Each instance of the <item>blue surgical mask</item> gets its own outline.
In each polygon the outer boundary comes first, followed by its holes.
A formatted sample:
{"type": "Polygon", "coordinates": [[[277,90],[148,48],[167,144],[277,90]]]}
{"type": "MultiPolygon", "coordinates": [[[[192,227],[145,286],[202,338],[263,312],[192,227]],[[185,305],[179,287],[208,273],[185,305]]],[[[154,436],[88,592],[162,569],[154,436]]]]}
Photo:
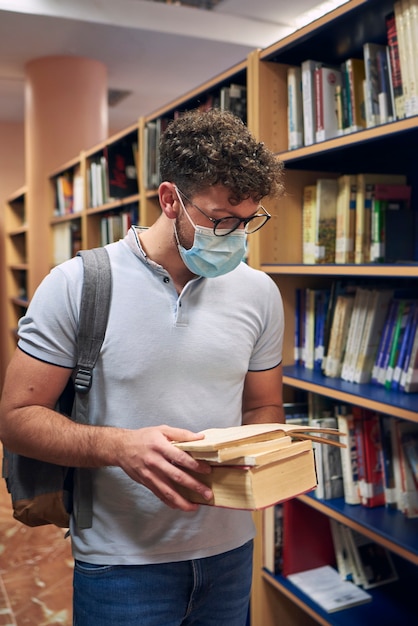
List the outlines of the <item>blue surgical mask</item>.
{"type": "Polygon", "coordinates": [[[211,228],[204,227],[193,223],[185,208],[182,199],[178,193],[179,200],[186,215],[195,230],[193,246],[189,249],[185,249],[179,242],[176,227],[174,224],[174,230],[180,256],[188,269],[194,274],[208,278],[220,276],[225,274],[235,269],[244,258],[246,253],[246,234],[243,229],[235,231],[225,236],[216,236],[211,228]]]}

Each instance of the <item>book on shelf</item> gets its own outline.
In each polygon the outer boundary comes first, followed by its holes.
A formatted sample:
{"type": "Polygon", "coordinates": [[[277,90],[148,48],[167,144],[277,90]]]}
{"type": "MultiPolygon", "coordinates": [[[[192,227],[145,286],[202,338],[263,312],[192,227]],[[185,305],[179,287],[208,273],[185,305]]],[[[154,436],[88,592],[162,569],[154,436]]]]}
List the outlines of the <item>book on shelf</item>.
{"type": "Polygon", "coordinates": [[[385,319],[383,326],[378,348],[376,352],[376,355],[372,370],[371,381],[375,384],[382,384],[384,380],[385,370],[385,360],[390,350],[390,348],[399,301],[398,299],[392,298],[389,303],[385,319]]]}
{"type": "Polygon", "coordinates": [[[365,70],[365,83],[366,119],[367,127],[372,127],[389,121],[393,121],[394,115],[392,89],[391,91],[390,63],[388,63],[389,53],[387,45],[367,42],[363,46],[363,51],[365,70]]]}
{"type": "Polygon", "coordinates": [[[405,361],[400,378],[400,389],[409,393],[418,391],[418,323],[417,314],[415,314],[411,324],[411,332],[406,350],[405,361]]]}
{"type": "Polygon", "coordinates": [[[384,261],[387,263],[418,261],[418,211],[406,207],[401,204],[396,206],[391,202],[385,214],[385,230],[387,234],[385,242],[385,257],[384,261]]]}
{"type": "Polygon", "coordinates": [[[173,443],[179,448],[185,450],[195,458],[205,460],[211,463],[213,469],[209,475],[198,475],[199,479],[209,485],[213,491],[213,498],[209,503],[196,493],[185,488],[181,490],[191,501],[210,505],[254,510],[267,507],[311,490],[316,487],[315,467],[311,440],[322,440],[337,446],[345,445],[336,440],[323,439],[323,434],[338,436],[338,430],[324,429],[320,435],[312,434],[312,428],[306,425],[276,424],[255,424],[228,428],[210,429],[203,431],[205,438],[197,441],[173,443]],[[303,441],[294,441],[295,438],[303,441]]]}
{"type": "Polygon", "coordinates": [[[325,611],[329,613],[333,613],[337,611],[360,605],[371,601],[372,597],[369,593],[347,580],[342,580],[337,570],[329,565],[325,565],[320,567],[290,575],[287,579],[291,582],[316,603],[325,611]]]}
{"type": "Polygon", "coordinates": [[[74,181],[72,172],[65,172],[55,178],[55,185],[56,189],[55,200],[55,205],[56,203],[54,214],[56,216],[61,216],[68,215],[74,212],[74,181]]]}
{"type": "Polygon", "coordinates": [[[302,356],[304,366],[308,369],[314,369],[314,362],[315,354],[314,356],[315,344],[315,326],[317,294],[317,290],[308,288],[306,288],[304,301],[305,305],[304,318],[305,322],[304,335],[304,340],[302,356]]]}
{"type": "Polygon", "coordinates": [[[324,355],[325,343],[325,331],[326,317],[330,295],[330,289],[320,289],[316,291],[315,314],[315,326],[314,349],[314,369],[321,372],[324,355]]]}
{"type": "Polygon", "coordinates": [[[335,263],[336,228],[337,210],[338,184],[337,179],[331,178],[318,178],[316,184],[316,200],[315,223],[315,264],[335,263]]]}
{"type": "Polygon", "coordinates": [[[353,294],[341,294],[337,296],[334,312],[332,319],[332,323],[329,343],[326,356],[326,362],[324,371],[325,375],[335,378],[339,378],[341,374],[342,366],[347,338],[353,307],[354,298],[353,294]]]}
{"type": "Polygon", "coordinates": [[[136,162],[136,155],[138,148],[137,141],[133,141],[129,136],[116,142],[110,144],[107,148],[107,161],[108,193],[108,198],[125,198],[138,193],[138,182],[136,162]]]}
{"type": "Polygon", "coordinates": [[[382,447],[380,436],[379,415],[370,410],[362,408],[357,406],[353,406],[352,410],[354,418],[354,427],[356,446],[357,451],[360,501],[362,505],[371,508],[384,505],[385,501],[384,492],[384,479],[382,463],[382,447]]]}
{"type": "Polygon", "coordinates": [[[417,57],[416,38],[416,3],[410,0],[398,0],[394,5],[395,19],[397,27],[399,52],[402,76],[402,80],[405,102],[405,115],[409,117],[418,113],[417,98],[417,72],[416,61],[417,57]]]}
{"type": "MultiPolygon", "coordinates": [[[[397,487],[396,469],[395,465],[397,462],[393,445],[393,436],[394,418],[386,415],[379,415],[379,425],[381,445],[382,455],[382,464],[384,488],[384,503],[386,508],[391,509],[397,509],[400,492],[397,487]]],[[[400,482],[397,483],[399,488],[400,482]]]]}
{"type": "Polygon", "coordinates": [[[304,336],[305,327],[304,323],[305,309],[305,298],[306,290],[303,288],[297,288],[295,291],[295,318],[294,341],[294,360],[296,365],[303,365],[303,358],[304,336]]]}
{"type": "Polygon", "coordinates": [[[315,87],[315,83],[314,72],[316,67],[320,67],[323,63],[311,59],[307,59],[301,63],[302,95],[303,126],[304,132],[304,143],[306,146],[314,144],[316,141],[316,110],[315,87]]]}
{"type": "Polygon", "coordinates": [[[353,382],[360,383],[366,383],[370,382],[372,375],[372,369],[375,360],[387,313],[393,294],[393,290],[376,288],[372,290],[369,300],[357,358],[354,370],[354,375],[353,382]]]}
{"type": "Polygon", "coordinates": [[[327,309],[325,317],[324,330],[324,351],[321,368],[322,372],[325,373],[328,352],[334,313],[337,296],[343,293],[344,291],[343,283],[339,280],[334,280],[331,285],[329,295],[327,309]]]}
{"type": "Polygon", "coordinates": [[[287,109],[288,131],[288,149],[293,150],[302,147],[304,144],[303,121],[302,86],[301,67],[289,67],[287,70],[287,80],[288,102],[287,109]]]}
{"type": "Polygon", "coordinates": [[[315,136],[316,142],[321,142],[332,138],[338,136],[339,126],[338,117],[336,107],[336,87],[341,85],[341,71],[337,68],[325,66],[315,67],[314,73],[315,85],[316,119],[316,129],[315,136]]]}
{"type": "Polygon", "coordinates": [[[396,118],[401,119],[405,117],[405,112],[403,90],[402,78],[399,54],[399,50],[397,28],[394,11],[391,11],[385,18],[387,36],[387,40],[389,51],[389,57],[391,69],[392,88],[393,90],[396,118]]]}
{"type": "Polygon", "coordinates": [[[348,114],[348,125],[350,132],[359,131],[366,127],[364,93],[363,83],[365,79],[365,66],[364,59],[356,58],[348,58],[345,62],[345,69],[348,89],[347,92],[348,114]]]}
{"type": "Polygon", "coordinates": [[[400,469],[400,478],[401,485],[400,504],[399,508],[407,518],[418,518],[418,488],[417,477],[415,472],[416,464],[416,441],[418,437],[418,424],[401,420],[397,420],[395,424],[396,432],[395,442],[398,448],[398,454],[400,469]]]}
{"type": "Polygon", "coordinates": [[[303,189],[302,218],[302,258],[304,264],[315,264],[316,260],[315,250],[316,216],[316,184],[311,185],[306,185],[303,189]]]}
{"type": "Polygon", "coordinates": [[[343,175],[338,178],[338,189],[336,215],[336,229],[335,262],[337,264],[354,263],[355,214],[356,208],[356,198],[357,180],[355,175],[343,175]]]}
{"type": "Polygon", "coordinates": [[[391,344],[385,369],[385,372],[383,384],[387,389],[391,389],[393,377],[406,327],[409,318],[409,314],[412,304],[411,300],[401,299],[398,307],[391,344]]]}
{"type": "Polygon", "coordinates": [[[358,573],[363,589],[371,589],[398,580],[398,576],[390,553],[386,548],[353,529],[346,527],[346,536],[348,540],[351,556],[354,562],[355,568],[358,573]]]}
{"type": "Polygon", "coordinates": [[[337,419],[338,430],[345,435],[346,447],[340,449],[341,464],[343,484],[344,499],[347,504],[354,505],[360,504],[359,484],[357,450],[355,436],[354,419],[351,407],[343,404],[344,405],[337,405],[335,410],[337,419]]]}
{"type": "Polygon", "coordinates": [[[342,364],[341,374],[341,378],[349,382],[354,382],[354,376],[357,360],[359,353],[362,336],[364,330],[367,313],[371,296],[371,290],[363,287],[356,287],[355,292],[353,306],[347,337],[346,347],[342,364]]]}
{"type": "Polygon", "coordinates": [[[357,177],[356,208],[356,217],[355,222],[356,226],[355,235],[355,264],[369,263],[370,259],[371,229],[371,211],[375,185],[380,183],[391,184],[406,184],[406,177],[402,175],[359,173],[357,177]]]}
{"type": "Polygon", "coordinates": [[[293,499],[283,503],[283,537],[282,560],[282,575],[286,577],[294,573],[315,567],[335,564],[335,554],[330,525],[330,521],[327,516],[297,499],[293,499]]]}
{"type": "Polygon", "coordinates": [[[57,265],[72,258],[81,248],[81,227],[79,220],[54,224],[52,228],[53,246],[53,264],[57,265]]]}
{"type": "Polygon", "coordinates": [[[404,307],[398,311],[398,317],[390,353],[388,366],[386,370],[385,385],[386,389],[398,389],[401,377],[401,373],[406,356],[406,351],[408,343],[408,339],[414,317],[417,301],[403,300],[404,307]]]}
{"type": "Polygon", "coordinates": [[[346,544],[345,532],[342,524],[333,518],[330,518],[330,525],[335,554],[336,566],[339,574],[342,580],[352,580],[352,569],[351,556],[346,544]]]}
{"type": "MultiPolygon", "coordinates": [[[[371,235],[370,262],[381,262],[386,261],[387,257],[386,250],[386,240],[392,239],[393,235],[393,225],[391,230],[386,228],[386,219],[389,213],[396,210],[398,216],[402,216],[402,209],[410,209],[411,187],[407,185],[385,184],[379,183],[374,186],[371,211],[371,235]]],[[[408,235],[404,232],[404,241],[409,239],[408,235]]],[[[407,255],[403,256],[400,250],[400,256],[396,258],[407,258],[407,255]]]]}
{"type": "MultiPolygon", "coordinates": [[[[314,443],[314,452],[317,475],[317,486],[315,490],[316,497],[325,500],[342,497],[344,492],[340,449],[318,441],[314,443]]],[[[338,429],[337,418],[333,416],[324,416],[326,417],[310,418],[310,427],[338,429]]]]}
{"type": "MultiPolygon", "coordinates": [[[[244,123],[246,123],[247,117],[247,91],[246,86],[235,83],[231,83],[229,86],[225,86],[221,88],[219,96],[219,105],[222,110],[228,110],[241,118],[244,123]]],[[[214,102],[213,97],[206,105],[206,109],[216,106],[217,102],[217,97],[214,102]]]]}

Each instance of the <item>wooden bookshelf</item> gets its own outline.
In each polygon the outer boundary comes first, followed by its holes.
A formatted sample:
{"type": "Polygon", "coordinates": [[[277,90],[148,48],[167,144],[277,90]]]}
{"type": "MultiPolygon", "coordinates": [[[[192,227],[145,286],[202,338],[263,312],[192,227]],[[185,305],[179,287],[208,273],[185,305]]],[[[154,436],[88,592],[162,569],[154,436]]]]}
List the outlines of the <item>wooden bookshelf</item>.
{"type": "Polygon", "coordinates": [[[5,209],[5,231],[6,235],[5,246],[7,305],[7,329],[8,333],[6,363],[16,347],[16,331],[19,318],[24,314],[28,301],[28,275],[31,267],[28,262],[27,235],[26,196],[28,190],[23,186],[7,199],[5,209]]]}
{"type": "MultiPolygon", "coordinates": [[[[250,263],[270,274],[280,288],[283,297],[286,325],[283,361],[285,394],[293,394],[300,390],[369,409],[401,419],[418,422],[418,394],[395,393],[369,384],[362,385],[328,378],[321,373],[294,365],[294,317],[296,288],[329,286],[336,278],[378,285],[389,282],[397,287],[417,285],[418,264],[410,263],[351,265],[303,265],[302,260],[302,210],[303,186],[314,183],[322,174],[328,177],[365,172],[405,174],[415,193],[418,188],[417,166],[418,159],[413,147],[418,139],[418,116],[412,117],[377,126],[290,151],[287,147],[287,67],[300,65],[306,58],[337,65],[350,57],[362,57],[362,45],[367,41],[386,43],[385,16],[393,9],[393,3],[386,0],[353,0],[264,50],[258,50],[249,55],[248,80],[249,101],[248,122],[250,129],[284,161],[286,196],[266,208],[274,215],[268,226],[251,237],[250,263]]],[[[265,626],[311,624],[388,624],[398,621],[409,624],[414,611],[413,601],[404,591],[407,578],[418,579],[417,519],[406,519],[401,512],[346,505],[343,500],[326,502],[307,495],[300,498],[304,503],[360,532],[389,549],[399,560],[400,582],[372,589],[373,601],[369,604],[331,614],[325,613],[281,576],[276,576],[264,567],[264,553],[265,545],[263,513],[255,514],[257,530],[251,610],[252,624],[265,626]]]]}
{"type": "MultiPolygon", "coordinates": [[[[160,214],[156,185],[149,185],[147,177],[147,126],[163,119],[172,119],[184,111],[200,107],[204,108],[218,101],[222,90],[233,84],[245,86],[247,93],[246,117],[250,130],[285,162],[286,196],[277,202],[267,202],[266,206],[273,216],[267,227],[250,236],[249,263],[271,275],[278,285],[283,296],[286,324],[283,363],[286,396],[300,390],[368,408],[406,420],[418,422],[418,397],[335,380],[294,366],[293,353],[295,288],[328,285],[337,277],[379,281],[390,279],[400,285],[417,281],[418,266],[413,264],[349,265],[302,265],[302,193],[304,185],[311,184],[322,174],[337,176],[341,174],[370,171],[406,174],[416,193],[418,188],[417,165],[418,116],[407,118],[291,151],[287,147],[287,68],[310,58],[337,65],[350,56],[360,57],[364,41],[385,42],[384,16],[394,7],[391,0],[353,0],[264,50],[254,50],[247,59],[141,119],[135,124],[105,141],[82,152],[49,174],[49,227],[51,231],[49,256],[50,264],[54,265],[53,230],[66,225],[69,230],[76,225],[81,233],[81,247],[89,248],[101,245],[101,226],[103,219],[120,214],[135,205],[138,214],[137,223],[149,227],[160,214]],[[127,142],[138,147],[135,163],[138,188],[114,198],[111,193],[92,203],[89,190],[92,162],[100,163],[113,149],[127,142]],[[82,203],[77,212],[56,211],[57,179],[64,175],[73,178],[80,175],[83,182],[82,203]]],[[[263,512],[254,514],[257,531],[255,546],[253,590],[251,605],[252,626],[308,626],[314,623],[344,625],[411,623],[407,599],[401,583],[390,594],[386,586],[377,589],[371,604],[330,615],[323,613],[284,578],[275,576],[264,568],[263,512]]],[[[335,519],[365,534],[388,548],[406,564],[412,581],[417,582],[417,520],[406,520],[399,514],[348,507],[341,501],[320,501],[304,495],[301,500],[324,515],[335,519]]],[[[26,255],[27,231],[24,208],[27,189],[22,188],[9,198],[6,207],[6,245],[8,324],[10,339],[10,350],[14,349],[17,320],[26,307],[28,294],[25,288],[30,270],[30,263],[26,255]]]]}

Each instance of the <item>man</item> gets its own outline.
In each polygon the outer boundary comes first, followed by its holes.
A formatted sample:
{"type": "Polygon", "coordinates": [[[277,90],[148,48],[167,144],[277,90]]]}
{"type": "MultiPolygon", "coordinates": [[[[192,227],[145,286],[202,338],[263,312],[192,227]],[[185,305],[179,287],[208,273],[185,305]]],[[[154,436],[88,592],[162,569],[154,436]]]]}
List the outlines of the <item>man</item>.
{"type": "Polygon", "coordinates": [[[187,472],[210,473],[210,467],[171,445],[175,441],[199,439],[204,428],[283,420],[281,363],[283,331],[283,313],[280,294],[270,277],[243,264],[247,234],[261,228],[270,217],[260,204],[263,197],[282,194],[282,164],[261,144],[255,141],[241,121],[231,114],[215,110],[203,113],[191,112],[172,122],[162,137],[160,157],[162,182],[158,188],[162,214],[150,229],[133,227],[124,239],[108,246],[112,269],[112,301],[105,340],[95,371],[90,397],[91,426],[76,424],[53,410],[75,364],[75,343],[82,285],[82,259],[75,258],[55,268],[39,287],[19,328],[19,345],[9,367],[2,398],[0,435],[7,448],[31,457],[72,466],[93,468],[93,527],[81,530],[72,519],[71,537],[75,562],[74,585],[74,625],[79,626],[177,626],[181,625],[238,626],[245,624],[251,581],[253,525],[250,512],[195,505],[180,495],[177,485],[187,486],[210,500],[211,491],[187,472]]]}

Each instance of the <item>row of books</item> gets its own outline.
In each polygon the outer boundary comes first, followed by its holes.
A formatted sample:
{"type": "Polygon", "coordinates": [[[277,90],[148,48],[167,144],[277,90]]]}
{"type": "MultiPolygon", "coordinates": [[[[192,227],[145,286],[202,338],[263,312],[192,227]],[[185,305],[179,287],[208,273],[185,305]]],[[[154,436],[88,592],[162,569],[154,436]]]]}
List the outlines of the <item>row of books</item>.
{"type": "Polygon", "coordinates": [[[274,574],[284,576],[298,587],[325,610],[330,613],[373,600],[366,590],[394,582],[399,578],[390,551],[369,538],[322,514],[298,500],[293,500],[264,511],[264,555],[265,567],[274,574]]]}
{"type": "Polygon", "coordinates": [[[308,369],[320,370],[324,375],[356,383],[372,383],[383,386],[390,390],[397,390],[412,393],[418,391],[418,300],[410,295],[410,291],[402,292],[391,289],[345,285],[340,281],[335,281],[330,289],[296,289],[294,362],[308,369]]]}
{"type": "Polygon", "coordinates": [[[338,429],[347,446],[338,448],[314,442],[314,450],[317,478],[316,497],[323,500],[343,498],[348,505],[360,505],[371,508],[382,506],[399,511],[408,518],[418,518],[418,424],[395,418],[353,405],[338,404],[311,415],[309,423],[312,427],[338,429]]]}
{"type": "Polygon", "coordinates": [[[302,213],[302,259],[304,264],[320,264],[333,263],[340,264],[386,263],[418,261],[418,212],[411,202],[411,186],[406,183],[406,177],[402,175],[374,174],[360,173],[356,175],[342,175],[336,178],[318,178],[314,184],[306,185],[303,190],[302,213]]]}
{"type": "Polygon", "coordinates": [[[137,162],[138,145],[136,141],[128,137],[104,148],[102,153],[91,158],[87,167],[88,197],[87,203],[90,208],[98,207],[118,199],[122,199],[138,193],[137,162]]]}
{"type": "MultiPolygon", "coordinates": [[[[159,142],[161,134],[165,129],[171,117],[160,117],[147,123],[144,129],[144,158],[142,166],[143,170],[143,179],[146,189],[151,190],[157,188],[160,182],[159,167],[159,142]]],[[[208,110],[214,108],[219,108],[222,110],[229,110],[242,119],[245,123],[247,119],[247,91],[246,86],[236,83],[231,83],[220,88],[218,91],[207,94],[205,100],[198,103],[195,108],[202,111],[208,110]]],[[[175,119],[181,115],[182,111],[176,110],[172,116],[175,119]]]]}
{"type": "Polygon", "coordinates": [[[125,236],[131,226],[138,224],[138,208],[137,203],[132,203],[132,206],[125,207],[123,211],[105,214],[100,221],[100,245],[103,246],[117,241],[125,236]]]}
{"type": "Polygon", "coordinates": [[[52,229],[53,235],[53,264],[57,265],[75,256],[81,248],[81,225],[80,220],[72,220],[68,222],[61,222],[54,225],[52,229]]]}
{"type": "Polygon", "coordinates": [[[417,42],[418,22],[418,0],[398,0],[394,5],[394,9],[386,17],[387,40],[385,44],[373,42],[363,43],[363,58],[349,58],[337,66],[331,66],[318,60],[308,59],[302,62],[301,66],[289,67],[287,73],[288,101],[288,148],[291,150],[342,135],[418,114],[418,46],[417,42]]]}
{"type": "Polygon", "coordinates": [[[58,217],[80,212],[84,210],[84,183],[82,175],[71,170],[69,170],[56,177],[54,181],[55,185],[55,203],[54,216],[58,217]]]}

